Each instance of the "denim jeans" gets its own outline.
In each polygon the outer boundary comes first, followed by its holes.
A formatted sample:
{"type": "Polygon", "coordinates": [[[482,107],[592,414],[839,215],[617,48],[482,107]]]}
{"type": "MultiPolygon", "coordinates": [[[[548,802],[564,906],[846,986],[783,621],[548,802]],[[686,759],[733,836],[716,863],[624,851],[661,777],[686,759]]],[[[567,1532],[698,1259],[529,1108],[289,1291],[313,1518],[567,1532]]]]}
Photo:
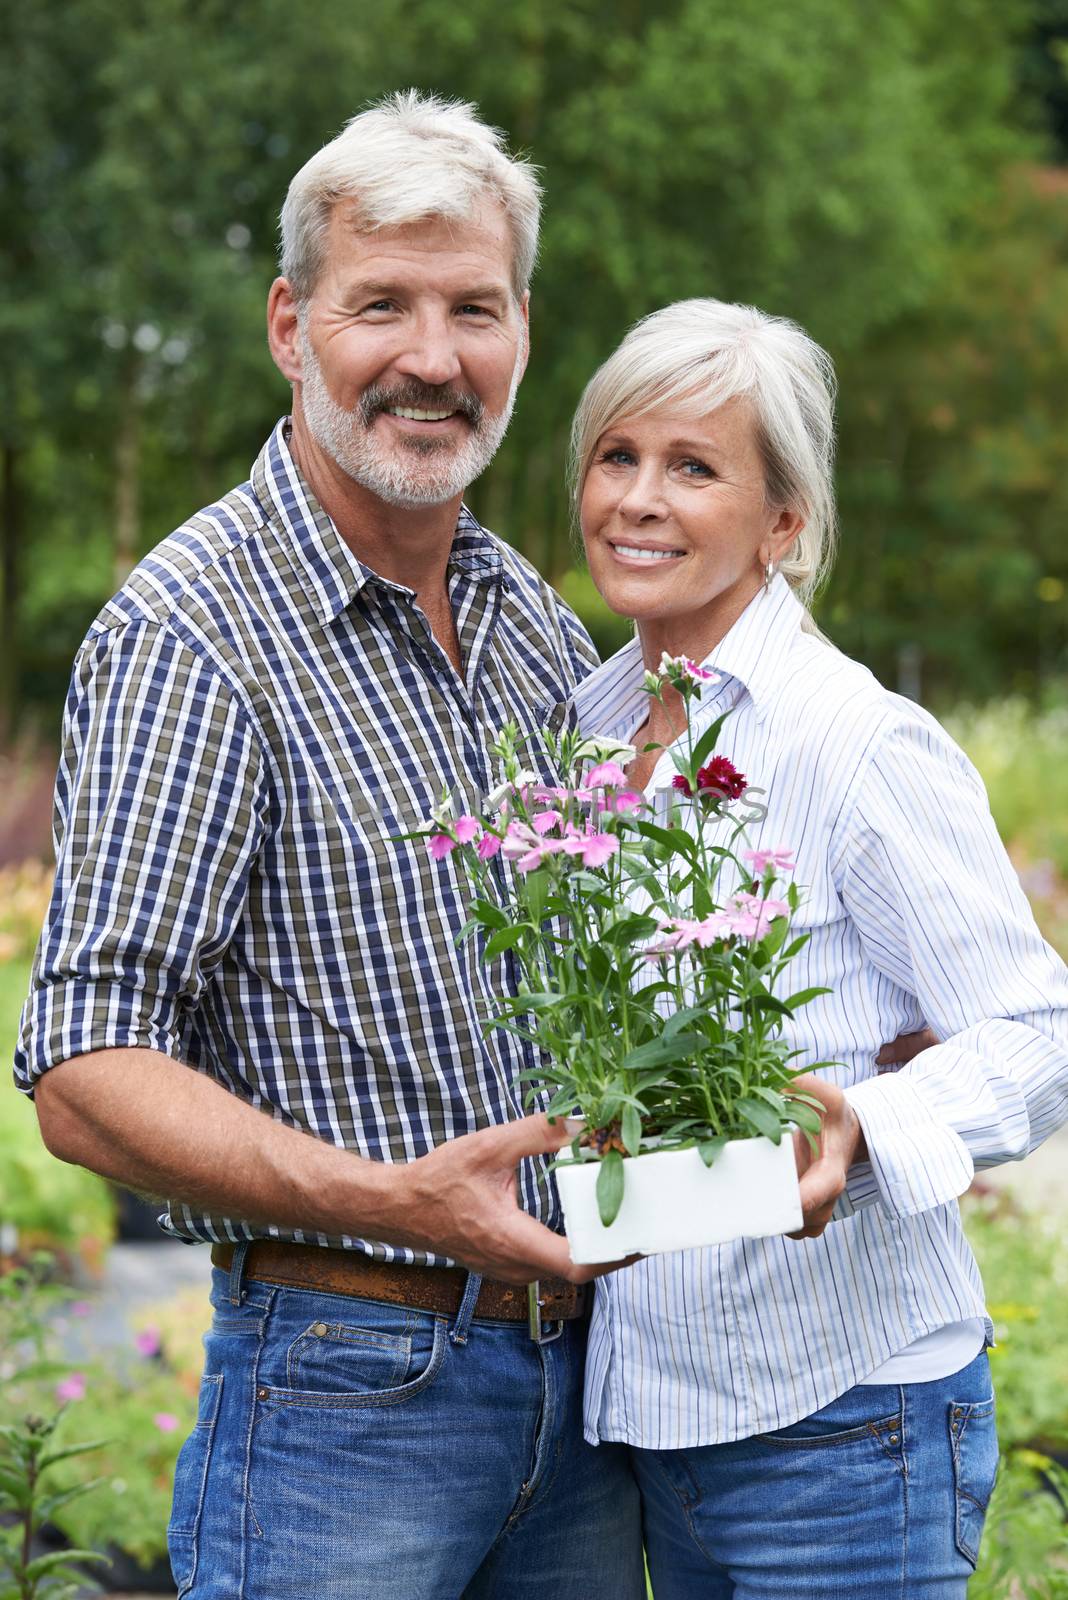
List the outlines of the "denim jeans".
{"type": "Polygon", "coordinates": [[[953,1600],[964,1600],[997,1467],[998,1454],[989,1366],[985,1352],[949,1378],[902,1386],[860,1385],[792,1427],[737,1442],[682,1450],[631,1450],[642,1495],[646,1548],[656,1600],[953,1600]]]}
{"type": "Polygon", "coordinates": [[[198,1421],[178,1460],[169,1543],[179,1600],[441,1600],[569,1596],[590,1600],[644,1600],[638,1495],[625,1445],[589,1447],[581,1434],[585,1321],[571,1322],[548,1344],[532,1341],[525,1324],[470,1319],[473,1295],[455,1319],[375,1302],[245,1280],[240,1304],[232,1303],[230,1276],[216,1269],[198,1421]]]}

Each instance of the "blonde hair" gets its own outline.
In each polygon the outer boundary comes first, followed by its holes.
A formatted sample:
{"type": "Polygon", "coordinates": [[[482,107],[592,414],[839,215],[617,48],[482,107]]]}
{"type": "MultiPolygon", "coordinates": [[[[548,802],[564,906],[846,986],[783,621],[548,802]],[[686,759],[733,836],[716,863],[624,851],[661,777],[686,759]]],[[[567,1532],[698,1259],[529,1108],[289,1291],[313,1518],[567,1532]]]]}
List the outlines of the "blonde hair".
{"type": "Polygon", "coordinates": [[[569,476],[575,506],[600,437],[618,421],[676,402],[689,414],[707,415],[734,398],[742,398],[751,406],[765,472],[765,492],[769,505],[791,509],[804,519],[801,531],[778,567],[807,608],[833,563],[837,528],[833,479],[835,378],[830,356],[795,323],[749,306],[702,298],[677,302],[640,320],[592,377],[583,394],[572,425],[569,476]]]}
{"type": "Polygon", "coordinates": [[[289,280],[298,304],[308,302],[322,267],[325,238],[334,204],[346,198],[355,201],[357,227],[362,231],[409,224],[434,216],[467,221],[486,197],[502,205],[514,240],[512,286],[517,302],[527,293],[537,258],[541,191],[535,168],[525,160],[507,155],[503,134],[480,120],[473,105],[407,90],[392,94],[352,118],[335,138],[320,149],[292,178],[281,213],[280,273],[289,280]]]}

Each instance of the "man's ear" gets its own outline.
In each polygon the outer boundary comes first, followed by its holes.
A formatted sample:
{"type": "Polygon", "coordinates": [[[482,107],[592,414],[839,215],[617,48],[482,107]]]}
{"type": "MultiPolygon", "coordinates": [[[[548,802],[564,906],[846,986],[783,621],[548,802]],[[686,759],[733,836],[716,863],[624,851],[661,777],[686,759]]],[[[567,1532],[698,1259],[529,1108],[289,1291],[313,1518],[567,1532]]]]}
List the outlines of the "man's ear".
{"type": "Polygon", "coordinates": [[[273,359],[281,374],[291,382],[299,382],[302,377],[302,349],[297,306],[289,281],[280,276],[271,284],[267,306],[267,328],[269,348],[273,359]]]}
{"type": "Polygon", "coordinates": [[[520,379],[525,373],[530,353],[530,332],[529,317],[530,293],[528,290],[522,300],[519,307],[522,324],[522,339],[520,379]]]}

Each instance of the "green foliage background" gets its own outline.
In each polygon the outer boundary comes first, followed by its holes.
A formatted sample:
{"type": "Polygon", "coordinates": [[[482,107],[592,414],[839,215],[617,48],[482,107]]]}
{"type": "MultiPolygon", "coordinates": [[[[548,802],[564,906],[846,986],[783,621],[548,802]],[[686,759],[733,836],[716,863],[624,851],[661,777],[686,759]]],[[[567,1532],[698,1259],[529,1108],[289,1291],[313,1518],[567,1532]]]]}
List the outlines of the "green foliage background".
{"type": "MultiPolygon", "coordinates": [[[[0,57],[0,99],[9,112],[0,168],[0,698],[8,727],[29,709],[51,734],[74,650],[88,621],[134,559],[198,506],[240,480],[289,393],[267,357],[262,324],[279,205],[292,172],[367,99],[406,84],[472,99],[542,166],[549,200],[533,305],[534,353],[510,439],[471,499],[478,514],[578,591],[562,478],[568,420],[585,380],[635,317],[679,296],[715,293],[796,317],[832,351],[841,377],[842,558],[821,613],[834,638],[892,682],[906,667],[928,699],[1034,689],[1065,666],[1068,647],[1064,394],[1068,393],[1068,176],[1062,168],[1068,7],[1063,0],[908,0],[878,8],[843,0],[493,0],[379,0],[374,9],[326,0],[307,10],[279,0],[161,0],[133,9],[112,0],[50,0],[11,12],[0,57]]],[[[609,648],[620,629],[600,616],[597,636],[609,648]]]]}

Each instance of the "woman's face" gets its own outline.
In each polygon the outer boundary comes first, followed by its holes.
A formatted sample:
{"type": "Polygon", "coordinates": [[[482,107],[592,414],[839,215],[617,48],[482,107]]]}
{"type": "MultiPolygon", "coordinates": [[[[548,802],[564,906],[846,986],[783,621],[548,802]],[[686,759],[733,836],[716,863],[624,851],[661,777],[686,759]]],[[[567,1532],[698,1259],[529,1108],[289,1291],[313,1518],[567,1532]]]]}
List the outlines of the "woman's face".
{"type": "Polygon", "coordinates": [[[644,638],[659,626],[665,648],[709,651],[745,608],[763,582],[764,562],[779,560],[802,526],[798,515],[766,504],[764,470],[748,405],[736,399],[698,420],[670,406],[613,424],[599,439],[582,488],[580,518],[590,573],[611,610],[637,620],[644,638]]]}

